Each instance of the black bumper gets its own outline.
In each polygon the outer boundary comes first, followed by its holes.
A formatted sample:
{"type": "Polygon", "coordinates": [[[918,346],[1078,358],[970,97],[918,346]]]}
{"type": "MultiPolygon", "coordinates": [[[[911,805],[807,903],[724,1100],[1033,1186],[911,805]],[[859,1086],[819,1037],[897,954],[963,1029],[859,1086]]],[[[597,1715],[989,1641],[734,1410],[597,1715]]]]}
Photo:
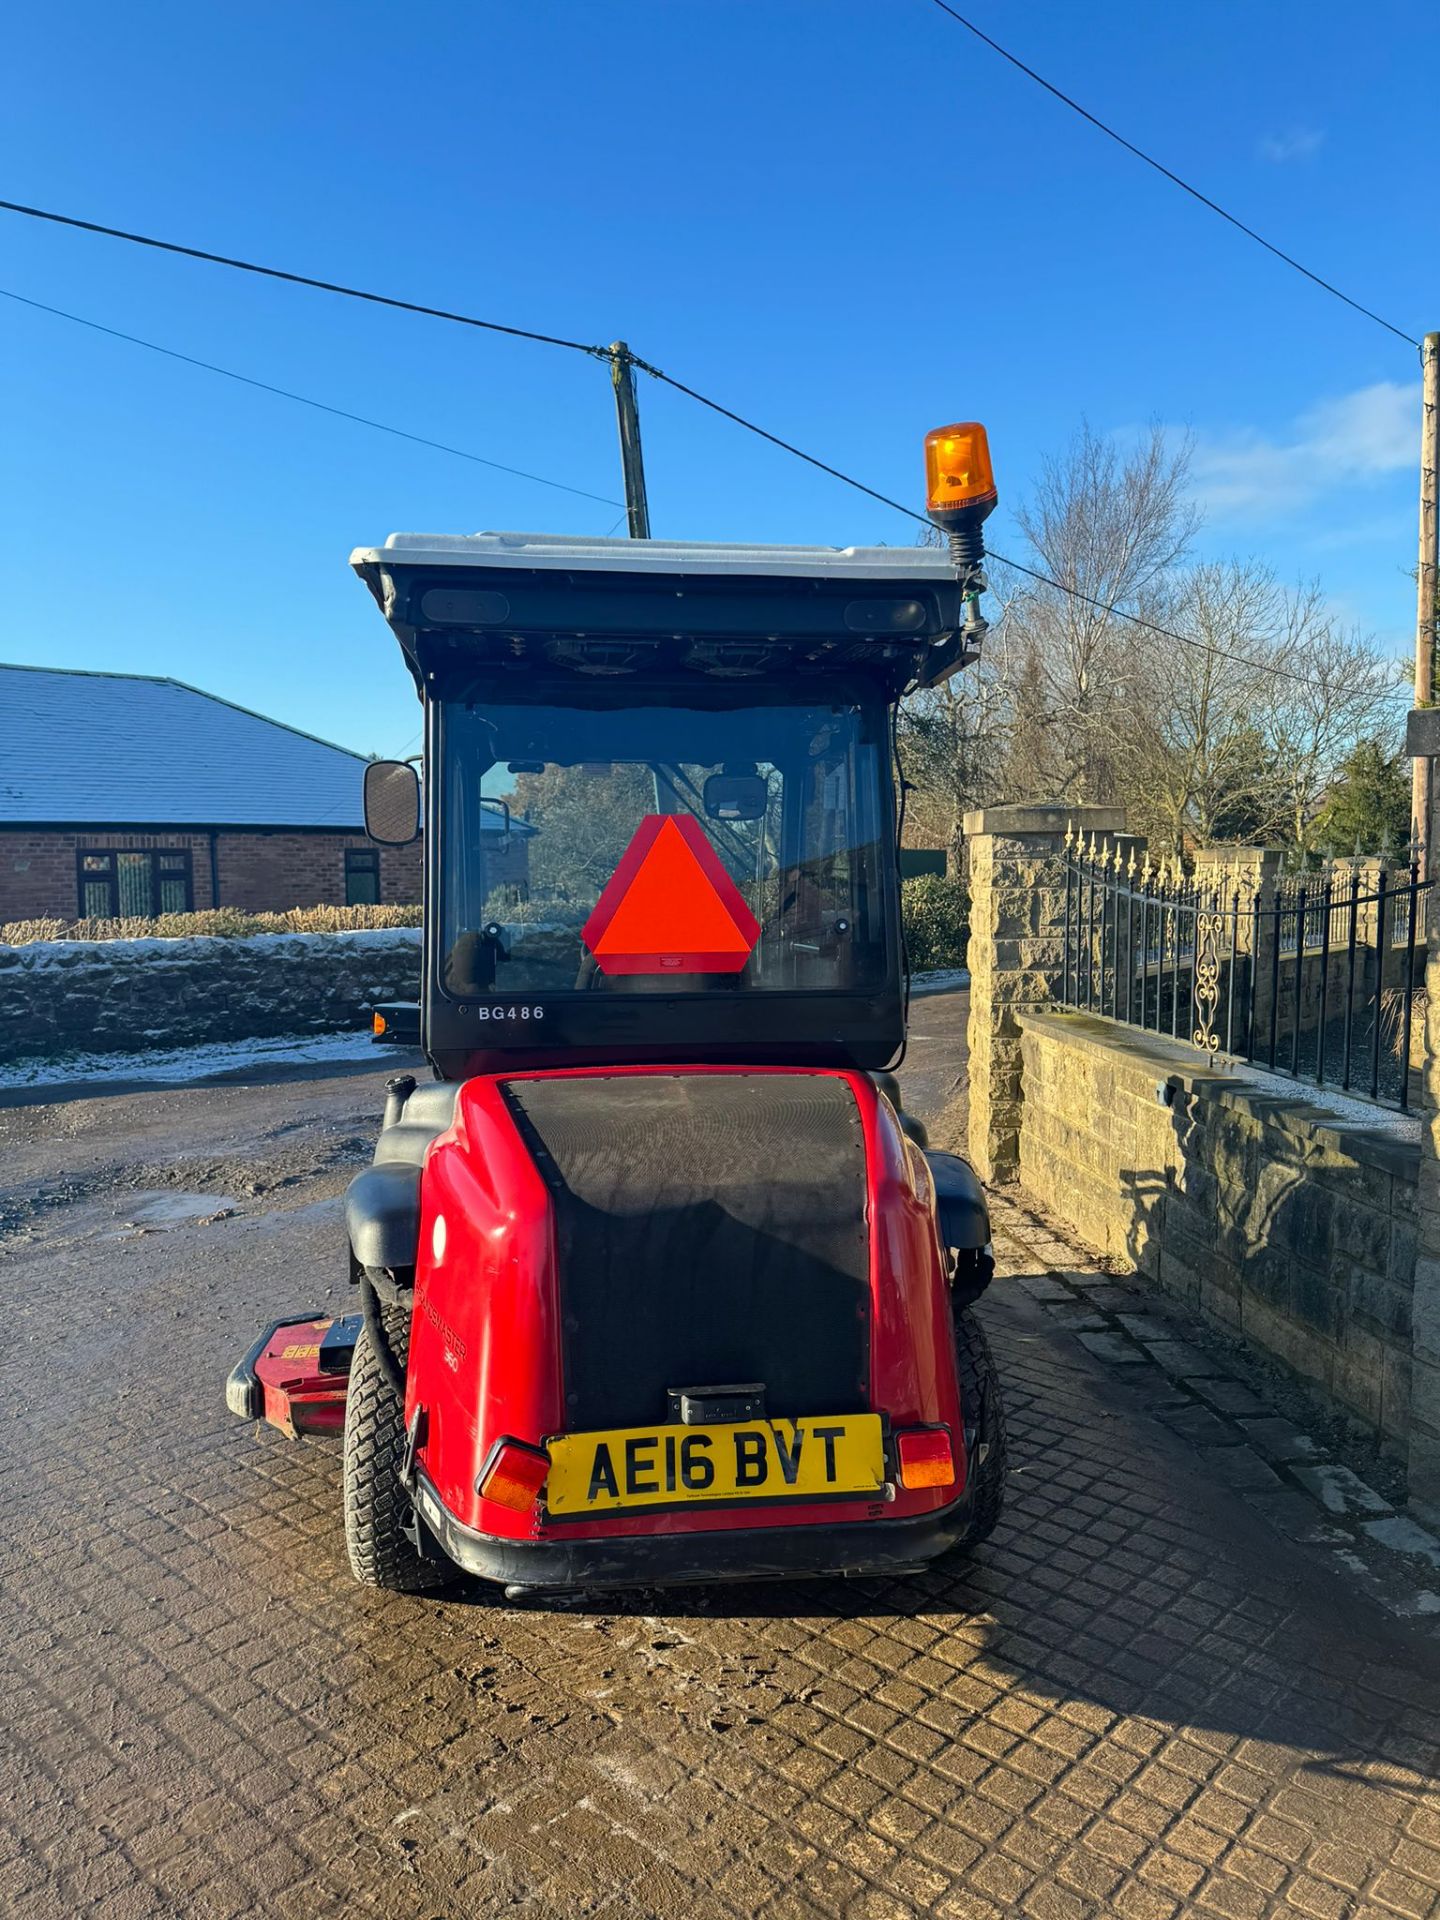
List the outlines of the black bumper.
{"type": "Polygon", "coordinates": [[[813,1524],[641,1536],[514,1541],[481,1534],[456,1523],[422,1473],[417,1473],[414,1495],[418,1512],[446,1555],[466,1573],[509,1587],[546,1591],[618,1589],[742,1580],[895,1575],[916,1572],[965,1538],[970,1504],[968,1492],[947,1508],[916,1518],[827,1525],[813,1524]]]}

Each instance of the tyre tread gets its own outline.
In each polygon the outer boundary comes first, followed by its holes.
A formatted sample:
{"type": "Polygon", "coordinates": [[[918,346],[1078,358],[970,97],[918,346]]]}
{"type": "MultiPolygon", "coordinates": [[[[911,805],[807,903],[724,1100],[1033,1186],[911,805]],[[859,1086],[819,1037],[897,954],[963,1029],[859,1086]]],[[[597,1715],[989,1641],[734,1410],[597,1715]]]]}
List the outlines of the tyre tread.
{"type": "MultiPolygon", "coordinates": [[[[397,1593],[420,1593],[434,1590],[447,1582],[446,1568],[419,1555],[404,1528],[411,1517],[411,1501],[399,1477],[406,1447],[403,1405],[385,1379],[368,1327],[362,1329],[352,1359],[346,1405],[343,1459],[343,1503],[347,1553],[352,1574],[362,1584],[397,1593]]],[[[386,1307],[380,1312],[387,1340],[403,1370],[408,1353],[409,1315],[404,1308],[386,1307]]]]}
{"type": "Polygon", "coordinates": [[[1003,1511],[1008,1451],[1007,1427],[998,1373],[983,1326],[973,1310],[967,1309],[954,1314],[958,1381],[964,1410],[978,1403],[983,1411],[977,1441],[987,1443],[989,1450],[984,1462],[974,1469],[972,1516],[964,1544],[971,1547],[985,1541],[994,1531],[1003,1511]]]}

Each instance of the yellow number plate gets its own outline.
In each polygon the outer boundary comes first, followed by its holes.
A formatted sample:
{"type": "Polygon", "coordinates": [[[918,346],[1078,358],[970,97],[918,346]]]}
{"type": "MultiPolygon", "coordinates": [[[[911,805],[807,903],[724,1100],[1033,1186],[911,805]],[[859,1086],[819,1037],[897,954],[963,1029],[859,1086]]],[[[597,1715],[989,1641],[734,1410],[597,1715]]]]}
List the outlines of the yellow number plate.
{"type": "Polygon", "coordinates": [[[570,1435],[550,1440],[546,1503],[552,1515],[603,1513],[622,1509],[747,1499],[806,1498],[840,1493],[879,1494],[886,1477],[881,1421],[875,1414],[709,1425],[671,1425],[570,1435]]]}

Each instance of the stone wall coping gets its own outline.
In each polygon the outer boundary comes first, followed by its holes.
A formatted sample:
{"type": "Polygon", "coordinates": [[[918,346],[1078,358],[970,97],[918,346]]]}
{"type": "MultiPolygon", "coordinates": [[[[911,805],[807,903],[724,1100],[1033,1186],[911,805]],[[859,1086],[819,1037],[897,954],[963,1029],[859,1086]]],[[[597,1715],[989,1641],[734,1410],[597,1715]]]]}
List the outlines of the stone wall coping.
{"type": "Polygon", "coordinates": [[[1015,1015],[1020,1028],[1033,1030],[1112,1061],[1119,1056],[1129,1065],[1170,1082],[1191,1095],[1245,1111],[1292,1134],[1314,1138],[1367,1166],[1413,1183],[1418,1177],[1420,1150],[1418,1118],[1413,1138],[1378,1119],[1372,1126],[1352,1122],[1305,1098],[1300,1082],[1293,1097],[1246,1081],[1246,1067],[1206,1066],[1189,1047],[1163,1036],[1121,1027],[1087,1014],[1025,1009],[1015,1015]]]}
{"type": "Polygon", "coordinates": [[[1055,802],[1037,802],[1003,805],[967,812],[964,816],[964,832],[967,838],[983,835],[1012,835],[1030,833],[1063,835],[1070,824],[1087,831],[1118,833],[1125,831],[1126,815],[1123,808],[1055,802]]]}

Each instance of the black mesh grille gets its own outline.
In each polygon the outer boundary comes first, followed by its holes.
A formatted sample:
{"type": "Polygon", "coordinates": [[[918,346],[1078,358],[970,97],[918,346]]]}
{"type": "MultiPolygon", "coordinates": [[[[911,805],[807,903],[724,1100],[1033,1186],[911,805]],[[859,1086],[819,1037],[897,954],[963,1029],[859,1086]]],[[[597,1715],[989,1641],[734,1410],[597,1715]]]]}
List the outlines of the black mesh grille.
{"type": "Polygon", "coordinates": [[[763,1381],[770,1413],[788,1416],[863,1411],[868,1404],[869,1300],[864,1146],[857,1104],[843,1080],[817,1075],[719,1073],[526,1079],[506,1083],[507,1098],[553,1196],[556,1210],[567,1426],[572,1430],[642,1424],[665,1417],[668,1387],[763,1381]]]}

